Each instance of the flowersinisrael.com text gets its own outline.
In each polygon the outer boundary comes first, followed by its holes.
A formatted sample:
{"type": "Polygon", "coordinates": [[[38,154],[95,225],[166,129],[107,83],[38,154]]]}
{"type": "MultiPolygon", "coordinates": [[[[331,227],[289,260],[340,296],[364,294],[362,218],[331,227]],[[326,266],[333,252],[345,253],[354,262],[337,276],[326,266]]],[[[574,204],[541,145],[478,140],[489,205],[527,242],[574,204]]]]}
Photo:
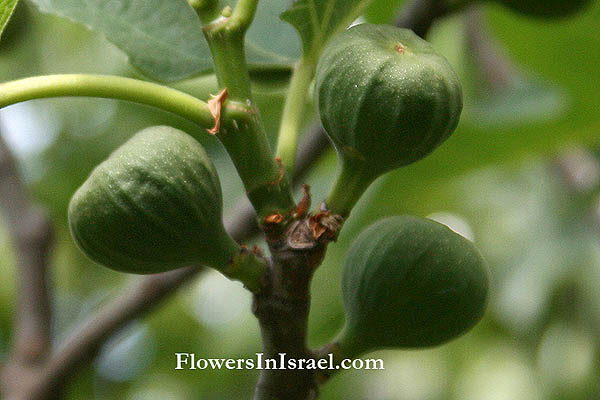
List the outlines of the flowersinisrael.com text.
{"type": "Polygon", "coordinates": [[[333,354],[328,354],[327,358],[315,359],[304,359],[288,358],[286,353],[279,353],[277,358],[265,358],[263,353],[256,353],[256,358],[240,358],[236,359],[230,358],[202,358],[198,357],[193,353],[175,353],[176,359],[176,363],[175,370],[194,370],[217,369],[239,370],[246,369],[255,369],[259,370],[268,369],[287,370],[301,369],[322,370],[351,369],[384,370],[383,359],[342,359],[337,365],[334,361],[333,354]]]}

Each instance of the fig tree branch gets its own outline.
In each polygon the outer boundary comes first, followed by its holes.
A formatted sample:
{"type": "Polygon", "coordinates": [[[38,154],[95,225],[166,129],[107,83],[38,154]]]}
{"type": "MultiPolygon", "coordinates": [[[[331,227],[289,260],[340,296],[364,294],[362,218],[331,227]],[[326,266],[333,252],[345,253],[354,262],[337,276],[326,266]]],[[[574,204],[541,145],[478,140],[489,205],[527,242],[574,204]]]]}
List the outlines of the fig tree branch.
{"type": "MultiPolygon", "coordinates": [[[[325,153],[332,148],[326,134],[319,121],[314,121],[304,135],[298,147],[298,155],[292,177],[292,185],[296,187],[302,182],[316,161],[322,157],[325,153]]],[[[247,221],[247,232],[250,238],[259,232],[259,228],[255,216],[256,214],[249,202],[246,198],[242,198],[234,207],[234,211],[225,217],[226,226],[230,226],[234,219],[242,219],[247,221]]],[[[235,238],[238,232],[230,231],[230,233],[235,238]]]]}
{"type": "Polygon", "coordinates": [[[476,71],[481,75],[481,79],[485,82],[485,90],[500,91],[505,89],[513,83],[516,76],[516,68],[511,62],[502,52],[497,43],[493,40],[487,27],[480,7],[476,6],[471,6],[465,14],[465,20],[467,43],[471,54],[474,60],[476,71]]]}
{"type": "MultiPolygon", "coordinates": [[[[275,210],[285,211],[293,207],[293,201],[285,180],[279,179],[280,169],[271,154],[261,121],[256,109],[245,101],[250,97],[249,82],[240,73],[248,74],[243,60],[241,65],[234,61],[243,56],[243,36],[224,40],[215,32],[216,38],[208,40],[221,68],[216,68],[220,85],[228,89],[231,100],[226,102],[221,117],[221,128],[217,135],[226,148],[239,173],[249,197],[261,218],[275,210]]],[[[30,77],[0,84],[0,108],[28,100],[43,98],[72,96],[95,97],[125,100],[156,107],[184,117],[207,129],[213,127],[215,120],[207,103],[183,92],[162,85],[135,79],[114,76],[79,74],[66,74],[30,77]]]]}
{"type": "Polygon", "coordinates": [[[15,250],[18,301],[17,302],[12,347],[7,364],[7,368],[19,368],[23,369],[34,368],[46,359],[50,350],[50,299],[48,277],[48,268],[53,234],[50,220],[42,210],[32,202],[24,185],[12,154],[0,134],[0,210],[6,224],[15,250]]]}
{"type": "MultiPolygon", "coordinates": [[[[298,218],[290,228],[276,239],[268,240],[272,259],[268,288],[254,296],[253,311],[260,323],[264,357],[277,359],[281,353],[292,359],[306,359],[311,356],[307,348],[307,329],[310,304],[310,284],[313,273],[320,264],[325,253],[327,243],[321,243],[310,234],[309,218],[298,218]]],[[[294,400],[311,400],[317,398],[318,389],[311,370],[307,369],[289,370],[262,370],[255,391],[255,400],[285,399],[294,400]]]]}
{"type": "Polygon", "coordinates": [[[81,325],[74,332],[59,348],[43,367],[35,378],[26,388],[27,395],[23,399],[47,399],[59,395],[65,382],[82,367],[91,361],[97,354],[101,347],[113,334],[121,329],[134,319],[142,317],[158,305],[173,292],[185,283],[193,280],[203,269],[199,267],[186,267],[180,269],[137,279],[134,283],[126,288],[123,293],[104,306],[81,325]]]}

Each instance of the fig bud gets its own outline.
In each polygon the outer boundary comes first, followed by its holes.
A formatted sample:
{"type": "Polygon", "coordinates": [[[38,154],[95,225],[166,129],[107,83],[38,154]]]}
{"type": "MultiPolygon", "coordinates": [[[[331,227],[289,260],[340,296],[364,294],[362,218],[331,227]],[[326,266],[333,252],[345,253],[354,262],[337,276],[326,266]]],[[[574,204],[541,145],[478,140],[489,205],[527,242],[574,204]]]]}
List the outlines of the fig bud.
{"type": "Polygon", "coordinates": [[[345,260],[342,284],[346,324],[338,341],[346,356],[356,356],[368,351],[380,348],[409,348],[435,346],[463,334],[480,320],[485,310],[488,288],[488,273],[485,261],[472,243],[443,225],[430,220],[409,216],[387,218],[374,224],[361,233],[353,244],[345,260]]]}
{"type": "Polygon", "coordinates": [[[218,268],[229,263],[232,258],[239,253],[239,246],[225,231],[222,221],[222,194],[217,174],[202,146],[190,136],[176,129],[164,126],[146,128],[136,134],[93,170],[90,176],[76,192],[70,202],[68,215],[71,233],[77,244],[87,256],[98,263],[119,271],[143,274],[161,272],[192,264],[200,264],[218,268]]]}

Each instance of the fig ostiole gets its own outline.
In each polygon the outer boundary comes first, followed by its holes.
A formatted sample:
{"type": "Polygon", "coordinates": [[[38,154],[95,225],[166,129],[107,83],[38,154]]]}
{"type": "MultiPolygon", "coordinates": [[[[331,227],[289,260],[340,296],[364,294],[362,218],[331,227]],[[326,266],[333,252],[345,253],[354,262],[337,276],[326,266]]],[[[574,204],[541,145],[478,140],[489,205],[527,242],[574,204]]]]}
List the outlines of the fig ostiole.
{"type": "MultiPolygon", "coordinates": [[[[205,265],[224,271],[233,278],[239,278],[236,274],[243,274],[236,264],[248,264],[248,255],[240,256],[241,247],[227,234],[222,222],[222,196],[219,180],[215,169],[200,143],[185,133],[167,126],[158,126],[145,129],[137,133],[94,169],[88,178],[76,192],[71,200],[68,213],[70,230],[76,243],[85,254],[95,262],[118,271],[141,274],[156,273],[190,265],[205,265]]],[[[255,269],[261,270],[259,259],[255,269]]]]}
{"type": "Polygon", "coordinates": [[[427,219],[409,216],[389,217],[374,224],[361,233],[352,245],[345,259],[342,282],[343,300],[346,323],[336,343],[345,357],[355,357],[366,352],[383,348],[418,348],[439,345],[463,334],[476,324],[482,317],[486,307],[488,292],[488,272],[486,263],[477,249],[471,242],[443,225],[427,219]]]}
{"type": "MultiPolygon", "coordinates": [[[[339,177],[344,179],[334,191],[343,193],[348,184],[365,189],[370,182],[382,174],[417,161],[428,155],[449,137],[457,126],[462,108],[462,90],[458,77],[446,59],[435,51],[432,46],[409,30],[386,25],[361,24],[353,27],[335,36],[325,49],[319,61],[316,72],[315,97],[322,123],[340,158],[341,170],[339,177]],[[358,174],[358,178],[350,179],[350,174],[358,174]]],[[[332,211],[343,215],[348,214],[350,202],[331,195],[327,203],[332,211]]]]}

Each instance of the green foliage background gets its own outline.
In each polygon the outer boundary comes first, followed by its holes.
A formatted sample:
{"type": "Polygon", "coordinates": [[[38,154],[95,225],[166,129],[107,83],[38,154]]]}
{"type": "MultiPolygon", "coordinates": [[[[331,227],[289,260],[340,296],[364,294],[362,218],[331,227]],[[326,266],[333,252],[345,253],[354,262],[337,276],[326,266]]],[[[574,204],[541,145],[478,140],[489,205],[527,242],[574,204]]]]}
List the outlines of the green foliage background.
{"type": "MultiPolygon", "coordinates": [[[[595,150],[600,129],[599,69],[600,61],[600,3],[596,1],[582,14],[560,21],[543,21],[519,16],[497,5],[486,4],[483,11],[493,36],[523,78],[515,89],[489,99],[480,77],[473,71],[466,43],[464,17],[455,16],[435,25],[430,39],[458,70],[466,88],[465,112],[455,136],[428,158],[381,178],[366,194],[314,278],[309,342],[316,347],[331,338],[343,323],[340,293],[340,266],[349,243],[364,226],[384,216],[398,214],[431,215],[454,226],[466,225],[491,265],[493,291],[489,310],[483,322],[467,335],[440,348],[417,351],[389,351],[370,354],[385,361],[386,371],[349,371],[338,375],[323,388],[322,399],[489,400],[493,399],[600,399],[600,246],[597,217],[599,177],[584,194],[571,189],[556,172],[554,159],[564,150],[580,145],[595,150]]],[[[218,142],[187,121],[153,109],[127,103],[95,99],[55,99],[34,101],[1,111],[2,131],[18,156],[22,170],[37,200],[50,210],[58,231],[52,273],[55,296],[54,335],[58,344],[78,322],[121,289],[132,277],[95,266],[75,248],[66,226],[66,208],[70,197],[96,164],[139,129],[156,124],[169,124],[192,134],[209,150],[222,180],[226,210],[231,209],[243,191],[232,166],[218,142]]],[[[238,285],[210,272],[180,292],[149,317],[136,322],[105,346],[99,359],[70,385],[68,399],[219,399],[250,398],[258,371],[174,371],[176,352],[193,352],[204,358],[248,358],[261,349],[257,323],[249,312],[250,296],[238,285]]],[[[65,19],[40,13],[32,3],[22,0],[0,41],[0,81],[42,74],[83,72],[142,77],[121,51],[102,36],[65,19]]],[[[289,76],[286,63],[257,63],[253,73],[254,90],[273,143],[289,76]]],[[[11,330],[15,286],[13,248],[0,223],[0,358],[5,354],[11,330]]],[[[324,197],[335,173],[336,159],[331,151],[309,177],[315,203],[324,197]]],[[[205,99],[217,90],[214,76],[199,69],[197,76],[171,85],[205,99]]],[[[388,23],[401,2],[376,1],[364,14],[369,22],[388,23]]],[[[290,33],[274,45],[287,61],[299,53],[300,40],[290,33]]],[[[261,25],[250,34],[253,41],[268,43],[283,25],[261,25]]]]}

